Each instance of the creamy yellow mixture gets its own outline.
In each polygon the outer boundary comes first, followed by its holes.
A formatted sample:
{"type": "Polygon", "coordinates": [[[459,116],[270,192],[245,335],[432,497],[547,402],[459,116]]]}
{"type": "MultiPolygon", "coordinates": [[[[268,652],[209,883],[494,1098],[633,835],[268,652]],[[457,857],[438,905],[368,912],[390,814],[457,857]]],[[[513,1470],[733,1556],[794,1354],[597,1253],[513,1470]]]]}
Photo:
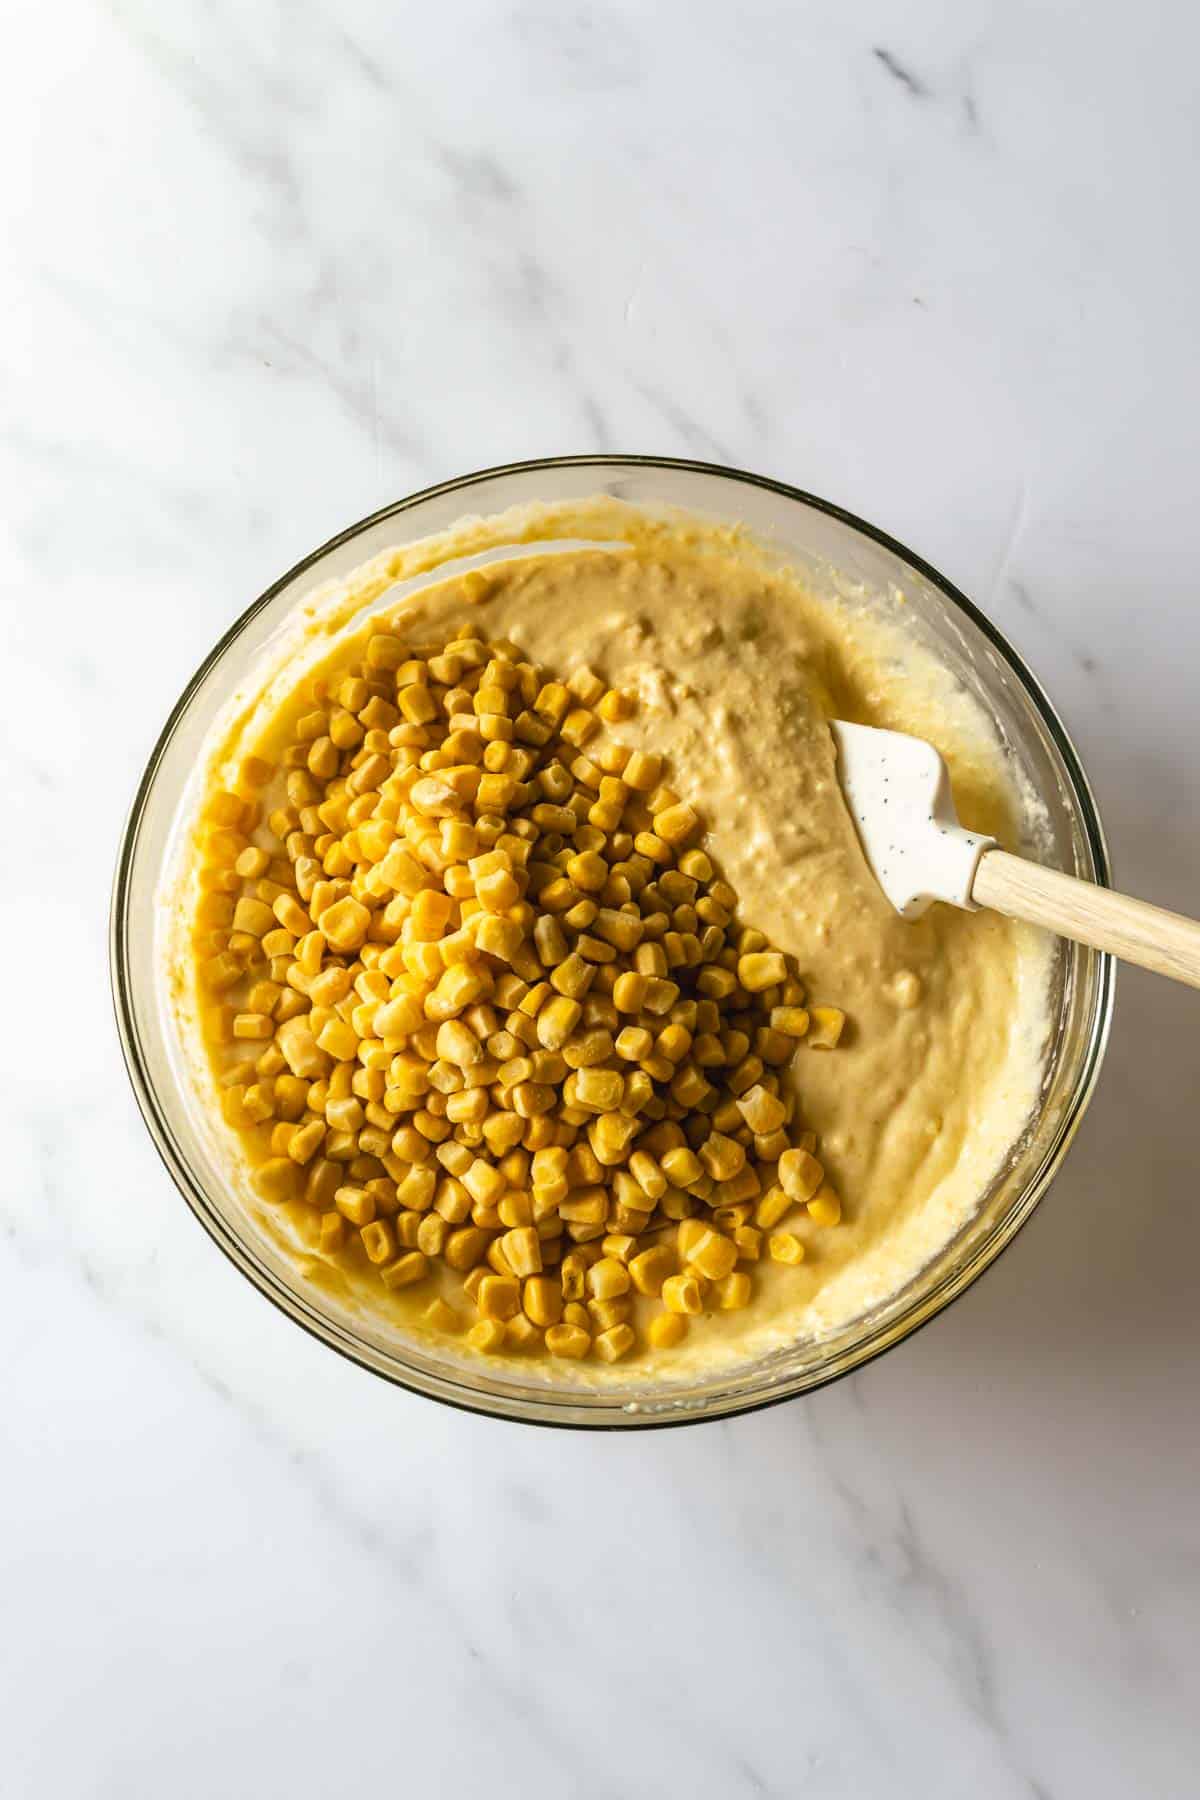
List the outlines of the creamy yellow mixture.
{"type": "MultiPolygon", "coordinates": [[[[963,822],[1015,846],[1021,806],[994,730],[972,697],[905,629],[902,607],[820,599],[734,534],[652,519],[610,502],[470,524],[437,543],[388,554],[312,602],[275,675],[265,674],[233,707],[207,775],[219,787],[248,751],[271,757],[297,713],[296,674],[351,661],[364,607],[418,638],[469,614],[481,636],[511,639],[557,675],[587,662],[641,701],[620,737],[668,757],[668,781],[704,815],[707,848],[739,895],[741,920],[796,957],[808,993],[844,1008],[849,1022],[836,1053],[799,1049],[787,1078],[844,1208],[838,1227],[818,1232],[806,1218],[789,1227],[806,1243],[806,1261],[794,1268],[763,1259],[754,1265],[755,1302],[747,1309],[694,1320],[685,1345],[669,1352],[638,1351],[612,1370],[524,1361],[527,1373],[551,1381],[644,1379],[650,1361],[666,1379],[754,1356],[788,1341],[825,1334],[892,1295],[963,1226],[1036,1104],[1043,1065],[1050,953],[1042,935],[998,916],[936,906],[917,924],[898,919],[870,876],[840,793],[827,720],[832,716],[899,729],[932,739],[948,761],[963,822]],[[396,600],[394,587],[462,553],[555,537],[609,544],[504,562],[481,605],[468,605],[460,575],[396,600]]],[[[246,1202],[335,1304],[418,1329],[415,1302],[315,1256],[310,1208],[261,1208],[246,1188],[246,1202]]],[[[190,971],[181,976],[176,1001],[193,1050],[198,1003],[190,971]]],[[[197,1081],[212,1102],[213,1076],[204,1058],[192,1056],[197,1081]]],[[[236,1135],[215,1122],[233,1166],[242,1154],[236,1135]]],[[[183,870],[183,914],[196,897],[183,870]]]]}

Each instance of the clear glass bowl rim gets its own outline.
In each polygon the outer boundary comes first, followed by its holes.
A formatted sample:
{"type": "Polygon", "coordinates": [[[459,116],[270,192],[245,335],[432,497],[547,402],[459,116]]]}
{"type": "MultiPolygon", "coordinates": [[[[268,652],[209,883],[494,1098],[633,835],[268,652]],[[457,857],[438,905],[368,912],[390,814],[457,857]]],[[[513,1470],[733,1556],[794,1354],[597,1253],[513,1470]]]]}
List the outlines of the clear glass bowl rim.
{"type": "Polygon", "coordinates": [[[469,1413],[564,1429],[651,1429],[698,1424],[765,1409],[833,1384],[911,1337],[992,1267],[1031,1215],[1057,1173],[1091,1099],[1107,1047],[1115,995],[1115,959],[1097,956],[1097,997],[1082,1066],[1052,1148],[995,1233],[970,1262],[931,1293],[916,1296],[909,1308],[872,1336],[863,1337],[828,1368],[794,1378],[768,1394],[741,1394],[692,1412],[629,1413],[614,1389],[604,1410],[572,1417],[554,1416],[573,1396],[556,1388],[517,1403],[476,1390],[469,1397],[443,1393],[394,1363],[384,1366],[340,1339],[319,1313],[306,1318],[288,1289],[275,1286],[213,1211],[159,1105],[149,1064],[137,1027],[126,948],[131,871],[143,815],[163,757],[199,686],[256,615],[321,559],[376,526],[427,502],[492,480],[553,470],[628,467],[710,476],[760,489],[813,509],[851,528],[909,565],[970,620],[1009,666],[1061,757],[1078,804],[1079,822],[1100,884],[1111,884],[1109,852],[1095,797],[1073,741],[1037,678],[995,624],[943,574],[897,539],[851,511],[788,483],[724,465],[692,459],[638,454],[597,453],[528,459],[482,469],[424,488],[387,505],[341,531],[297,562],[249,605],[211,649],[184,688],[162,728],[138,785],[121,839],[112,890],[109,926],[110,982],[122,1054],[139,1109],[160,1158],[182,1196],[219,1249],[268,1300],[306,1332],[358,1366],[410,1392],[469,1413]]]}

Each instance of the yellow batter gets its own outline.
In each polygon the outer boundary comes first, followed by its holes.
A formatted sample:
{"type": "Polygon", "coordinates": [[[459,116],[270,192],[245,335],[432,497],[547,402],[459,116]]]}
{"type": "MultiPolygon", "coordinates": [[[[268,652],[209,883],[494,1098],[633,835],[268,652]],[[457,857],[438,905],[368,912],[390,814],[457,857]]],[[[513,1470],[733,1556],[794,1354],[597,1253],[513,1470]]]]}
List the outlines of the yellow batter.
{"type": "MultiPolygon", "coordinates": [[[[992,725],[948,671],[905,630],[902,608],[820,599],[732,533],[656,519],[608,501],[468,524],[442,540],[385,555],[311,603],[298,633],[232,708],[207,776],[218,787],[250,750],[271,756],[298,713],[297,673],[352,662],[366,610],[419,637],[471,614],[481,636],[514,639],[532,659],[563,675],[585,661],[640,697],[639,714],[618,735],[669,758],[668,780],[704,814],[710,851],[739,894],[740,918],[796,957],[809,994],[844,1008],[850,1022],[836,1053],[799,1049],[790,1072],[802,1121],[818,1133],[821,1159],[844,1204],[843,1222],[831,1231],[789,1224],[807,1245],[800,1267],[758,1262],[753,1306],[693,1321],[686,1345],[666,1353],[640,1350],[612,1370],[522,1359],[527,1376],[552,1381],[644,1379],[650,1361],[668,1379],[828,1332],[892,1295],[962,1227],[1036,1104],[1043,1059],[1050,952],[1042,935],[996,916],[936,906],[917,924],[896,917],[869,874],[839,791],[827,718],[840,717],[929,737],[947,758],[963,822],[1014,846],[1021,808],[992,725]],[[468,605],[461,575],[395,600],[394,587],[463,553],[557,538],[608,544],[496,564],[482,605],[468,605]]],[[[414,1329],[415,1303],[311,1256],[312,1224],[303,1207],[255,1208],[263,1225],[337,1304],[414,1329]]],[[[188,973],[176,993],[184,1030],[195,1046],[197,998],[188,973]]],[[[197,1084],[212,1102],[212,1070],[193,1057],[197,1084]]],[[[233,1133],[217,1125],[235,1165],[241,1150],[233,1133]]],[[[184,867],[182,916],[194,899],[184,867]]]]}

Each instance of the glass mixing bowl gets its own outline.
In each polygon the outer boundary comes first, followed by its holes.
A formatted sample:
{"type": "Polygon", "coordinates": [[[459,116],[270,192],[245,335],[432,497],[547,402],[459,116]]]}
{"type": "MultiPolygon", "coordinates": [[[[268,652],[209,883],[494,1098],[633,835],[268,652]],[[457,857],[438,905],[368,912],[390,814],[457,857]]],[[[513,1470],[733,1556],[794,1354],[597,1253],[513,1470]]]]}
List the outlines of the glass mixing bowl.
{"type": "Polygon", "coordinates": [[[155,928],[156,897],[188,785],[213,721],[299,603],[320,583],[343,576],[383,549],[444,531],[465,515],[490,515],[518,505],[579,500],[602,494],[649,506],[669,505],[744,525],[820,585],[871,595],[903,590],[910,624],[984,703],[1015,766],[1047,810],[1039,856],[1069,873],[1105,884],[1109,865],[1097,810],[1077,754],[1040,686],[996,628],[945,579],[896,541],[837,507],[776,482],[718,467],[669,459],[599,456],[529,462],[461,477],[398,502],[339,535],[293,568],[248,609],[208,656],[173,708],[140,782],[120,851],[111,915],[112,982],[123,1053],[145,1122],[176,1185],[210,1235],[258,1289],[312,1335],[368,1369],[409,1389],[475,1411],[537,1423],[605,1428],[665,1425],[720,1418],[806,1392],[854,1369],[910,1335],[964,1290],[1008,1244],[1046,1191],[1080,1122],[1103,1059],[1113,1000],[1112,959],[1065,943],[1056,961],[1049,1046],[1039,1110],[984,1194],[976,1215],[928,1265],[887,1301],[820,1342],[803,1342],[682,1387],[652,1373],[633,1373],[627,1386],[591,1392],[548,1384],[517,1364],[472,1366],[343,1314],[291,1270],[234,1195],[214,1144],[201,1128],[165,993],[155,928]]]}

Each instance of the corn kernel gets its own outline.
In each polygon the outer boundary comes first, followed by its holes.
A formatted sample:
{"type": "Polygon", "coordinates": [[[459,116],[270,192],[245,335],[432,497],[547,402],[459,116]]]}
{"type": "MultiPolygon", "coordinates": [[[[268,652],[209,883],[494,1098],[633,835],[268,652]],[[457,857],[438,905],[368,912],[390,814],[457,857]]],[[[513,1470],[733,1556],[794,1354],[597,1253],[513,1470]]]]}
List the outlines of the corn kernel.
{"type": "Polygon", "coordinates": [[[472,1198],[485,1205],[494,1205],[505,1191],[506,1185],[504,1176],[492,1165],[480,1158],[476,1158],[461,1178],[472,1198]]]}
{"type": "Polygon", "coordinates": [[[660,1159],[661,1167],[669,1182],[680,1187],[691,1187],[703,1176],[704,1170],[697,1156],[683,1144],[665,1152],[660,1159]]]}
{"type": "Polygon", "coordinates": [[[768,1231],[782,1220],[791,1209],[795,1203],[782,1187],[776,1186],[770,1189],[761,1197],[755,1209],[755,1224],[760,1231],[768,1231]]]}
{"type": "Polygon", "coordinates": [[[554,1280],[544,1275],[534,1275],[524,1281],[522,1289],[522,1301],[524,1310],[533,1323],[543,1328],[554,1326],[561,1322],[563,1311],[563,1295],[560,1287],[554,1280]]]}
{"type": "Polygon", "coordinates": [[[811,1024],[806,1038],[809,1049],[829,1050],[835,1048],[840,1040],[845,1025],[845,1013],[835,1007],[814,1005],[810,1009],[811,1024]]]}
{"type": "Polygon", "coordinates": [[[767,1134],[775,1131],[783,1124],[787,1116],[787,1108],[781,1100],[760,1084],[755,1084],[741,1094],[737,1101],[737,1108],[743,1120],[755,1134],[767,1134]]]}
{"type": "Polygon", "coordinates": [[[665,1311],[653,1317],[648,1327],[647,1333],[651,1346],[656,1349],[665,1349],[677,1347],[686,1337],[688,1329],[686,1317],[677,1312],[665,1311]]]}
{"type": "Polygon", "coordinates": [[[338,1212],[322,1214],[319,1231],[319,1248],[323,1254],[332,1255],[344,1249],[349,1236],[346,1222],[338,1212]]]}
{"type": "Polygon", "coordinates": [[[738,1251],[739,1260],[757,1261],[761,1253],[761,1231],[750,1225],[734,1227],[732,1236],[738,1251]]]}
{"type": "Polygon", "coordinates": [[[538,1275],[543,1265],[540,1242],[536,1230],[530,1225],[511,1228],[500,1241],[510,1268],[515,1276],[522,1277],[538,1275]]]}
{"type": "Polygon", "coordinates": [[[560,1273],[561,1284],[564,1302],[580,1301],[584,1295],[588,1263],[580,1253],[572,1252],[563,1258],[560,1273]]]}
{"type": "Polygon", "coordinates": [[[559,727],[560,735],[571,745],[578,748],[590,741],[600,727],[600,722],[596,715],[586,708],[573,708],[566,715],[559,727]]]}
{"type": "Polygon", "coordinates": [[[388,1221],[378,1219],[361,1228],[360,1237],[369,1260],[376,1264],[386,1263],[394,1258],[396,1251],[396,1242],[393,1228],[388,1221]]]}
{"type": "Polygon", "coordinates": [[[778,1177],[780,1185],[791,1201],[806,1202],[820,1189],[824,1174],[822,1164],[805,1149],[796,1148],[787,1150],[778,1160],[778,1177]]]}
{"type": "Polygon", "coordinates": [[[495,1274],[485,1276],[479,1285],[476,1304],[483,1317],[506,1321],[514,1317],[521,1307],[521,1291],[519,1283],[511,1276],[495,1274]]]}
{"type": "Polygon", "coordinates": [[[587,1290],[593,1298],[601,1300],[614,1299],[628,1292],[631,1285],[631,1274],[624,1264],[615,1258],[603,1257],[589,1268],[586,1279],[587,1290]]]}
{"type": "Polygon", "coordinates": [[[278,1204],[294,1199],[298,1191],[299,1172],[295,1162],[284,1156],[270,1159],[259,1167],[255,1174],[254,1183],[257,1192],[267,1201],[278,1204]]]}
{"type": "Polygon", "coordinates": [[[695,1316],[700,1314],[703,1309],[700,1287],[694,1275],[683,1273],[669,1277],[663,1282],[661,1294],[664,1305],[670,1312],[695,1316]]]}
{"type": "Polygon", "coordinates": [[[450,1333],[459,1331],[462,1322],[460,1316],[444,1299],[438,1296],[423,1310],[422,1319],[427,1325],[436,1330],[450,1333]]]}
{"type": "Polygon", "coordinates": [[[699,1159],[706,1173],[715,1181],[728,1181],[738,1174],[745,1162],[745,1150],[737,1140],[714,1130],[700,1148],[699,1159]]]}
{"type": "Polygon", "coordinates": [[[561,684],[552,682],[544,685],[535,698],[532,711],[556,727],[560,725],[570,706],[571,696],[569,689],[561,684]]]}
{"type": "Polygon", "coordinates": [[[627,1354],[634,1347],[636,1340],[634,1331],[628,1323],[619,1323],[599,1333],[593,1340],[593,1348],[597,1356],[602,1360],[609,1363],[615,1362],[627,1354]]]}
{"type": "Polygon", "coordinates": [[[485,1230],[472,1226],[464,1226],[451,1232],[444,1249],[444,1260],[451,1269],[462,1271],[473,1269],[484,1259],[489,1241],[489,1235],[485,1230]]]}
{"type": "Polygon", "coordinates": [[[587,1331],[576,1325],[564,1323],[547,1328],[545,1335],[546,1348],[552,1356],[578,1360],[586,1357],[591,1349],[592,1340],[587,1331]]]}
{"type": "Polygon", "coordinates": [[[424,1254],[414,1249],[381,1268],[380,1273],[381,1280],[390,1290],[412,1285],[426,1277],[429,1269],[428,1261],[424,1254]]]}
{"type": "Polygon", "coordinates": [[[260,939],[273,930],[276,924],[276,916],[271,907],[256,899],[244,897],[237,901],[233,916],[232,927],[234,931],[247,933],[260,939]]]}
{"type": "Polygon", "coordinates": [[[466,1340],[472,1348],[486,1354],[494,1354],[504,1346],[507,1334],[505,1323],[497,1319],[483,1318],[470,1327],[466,1335],[466,1340]]]}
{"type": "Polygon", "coordinates": [[[565,960],[554,969],[550,977],[551,985],[558,993],[578,1000],[589,990],[595,975],[595,969],[577,951],[573,951],[565,960]]]}
{"type": "Polygon", "coordinates": [[[807,1210],[810,1218],[818,1225],[824,1227],[832,1227],[839,1223],[842,1215],[841,1202],[836,1193],[826,1185],[821,1187],[817,1194],[807,1202],[807,1210]]]}
{"type": "Polygon", "coordinates": [[[350,896],[346,896],[323,911],[321,918],[321,930],[330,946],[340,953],[345,953],[359,948],[364,943],[371,916],[366,907],[350,896]]]}
{"type": "MultiPolygon", "coordinates": [[[[416,1219],[415,1247],[431,1259],[442,1255],[451,1227],[447,1220],[435,1211],[420,1215],[404,1214],[402,1219],[406,1222],[416,1219]]],[[[411,1235],[411,1225],[406,1223],[406,1235],[411,1235]]]]}
{"type": "Polygon", "coordinates": [[[618,723],[632,717],[636,709],[635,701],[628,693],[614,688],[607,691],[596,703],[596,710],[600,718],[607,723],[618,723]]]}
{"type": "Polygon", "coordinates": [[[588,1328],[594,1336],[619,1324],[628,1324],[633,1322],[635,1302],[630,1295],[607,1300],[590,1299],[585,1303],[589,1322],[588,1328]]]}
{"type": "Polygon", "coordinates": [[[360,1041],[358,1035],[351,1026],[340,1019],[332,1018],[324,1025],[318,1034],[316,1041],[319,1047],[337,1060],[346,1061],[353,1059],[356,1055],[360,1041]]]}
{"type": "MultiPolygon", "coordinates": [[[[374,1220],[377,1210],[377,1198],[363,1188],[351,1185],[345,1185],[338,1188],[334,1195],[334,1203],[337,1209],[348,1222],[360,1229],[374,1220]]],[[[330,1155],[329,1146],[325,1154],[330,1155]]]]}
{"type": "Polygon", "coordinates": [[[670,846],[679,847],[687,843],[699,827],[699,818],[693,808],[685,803],[676,803],[654,814],[655,835],[670,846]]]}
{"type": "Polygon", "coordinates": [[[566,1043],[582,1014],[582,1008],[578,1001],[565,995],[558,994],[553,996],[538,1012],[536,1020],[537,1041],[548,1050],[560,1050],[566,1043]]]}
{"type": "Polygon", "coordinates": [[[444,1021],[438,1028],[436,1042],[437,1056],[464,1069],[474,1065],[483,1060],[483,1048],[472,1030],[458,1018],[444,1021]]]}
{"type": "Polygon", "coordinates": [[[294,1162],[300,1165],[307,1164],[315,1154],[323,1141],[326,1133],[325,1124],[319,1119],[313,1119],[297,1128],[288,1143],[287,1153],[294,1162]]]}
{"type": "Polygon", "coordinates": [[[396,1196],[400,1206],[412,1211],[426,1211],[433,1203],[437,1181],[433,1168],[422,1164],[412,1166],[398,1184],[396,1196]]]}
{"type": "Polygon", "coordinates": [[[659,1245],[639,1253],[630,1259],[628,1266],[633,1285],[639,1294],[657,1298],[661,1294],[665,1280],[675,1271],[677,1261],[674,1254],[668,1247],[659,1245]]]}
{"type": "Polygon", "coordinates": [[[266,1040],[273,1036],[274,1026],[271,1018],[267,1015],[256,1012],[239,1013],[234,1016],[232,1029],[234,1038],[244,1040],[266,1040]]]}
{"type": "Polygon", "coordinates": [[[714,1282],[714,1292],[719,1310],[740,1310],[749,1304],[752,1286],[749,1274],[738,1270],[714,1282]]]}
{"type": "Polygon", "coordinates": [[[619,1112],[606,1112],[594,1119],[588,1128],[589,1143],[598,1161],[606,1167],[615,1166],[624,1160],[629,1144],[637,1129],[637,1121],[619,1112]]]}
{"type": "Polygon", "coordinates": [[[569,1198],[560,1202],[558,1210],[560,1218],[569,1223],[584,1225],[603,1225],[607,1213],[608,1197],[606,1189],[599,1185],[576,1189],[569,1198]]]}
{"type": "Polygon", "coordinates": [[[519,1350],[528,1350],[541,1345],[543,1341],[543,1331],[523,1312],[519,1312],[514,1318],[507,1322],[505,1329],[507,1347],[519,1350]]]}
{"type": "Polygon", "coordinates": [[[613,987],[613,1004],[619,1013],[639,1013],[646,998],[646,977],[632,969],[627,969],[623,974],[618,975],[613,987]]]}
{"type": "Polygon", "coordinates": [[[573,1086],[575,1104],[600,1113],[615,1111],[619,1107],[624,1095],[624,1080],[619,1072],[586,1066],[575,1074],[573,1086]]]}
{"type": "Polygon", "coordinates": [[[661,776],[663,760],[659,755],[634,751],[626,763],[621,777],[628,787],[638,793],[650,793],[657,785],[661,776]]]}
{"type": "Polygon", "coordinates": [[[715,1280],[722,1279],[732,1271],[737,1260],[737,1247],[730,1238],[710,1229],[703,1229],[699,1240],[685,1253],[689,1262],[708,1279],[715,1280]]]}

